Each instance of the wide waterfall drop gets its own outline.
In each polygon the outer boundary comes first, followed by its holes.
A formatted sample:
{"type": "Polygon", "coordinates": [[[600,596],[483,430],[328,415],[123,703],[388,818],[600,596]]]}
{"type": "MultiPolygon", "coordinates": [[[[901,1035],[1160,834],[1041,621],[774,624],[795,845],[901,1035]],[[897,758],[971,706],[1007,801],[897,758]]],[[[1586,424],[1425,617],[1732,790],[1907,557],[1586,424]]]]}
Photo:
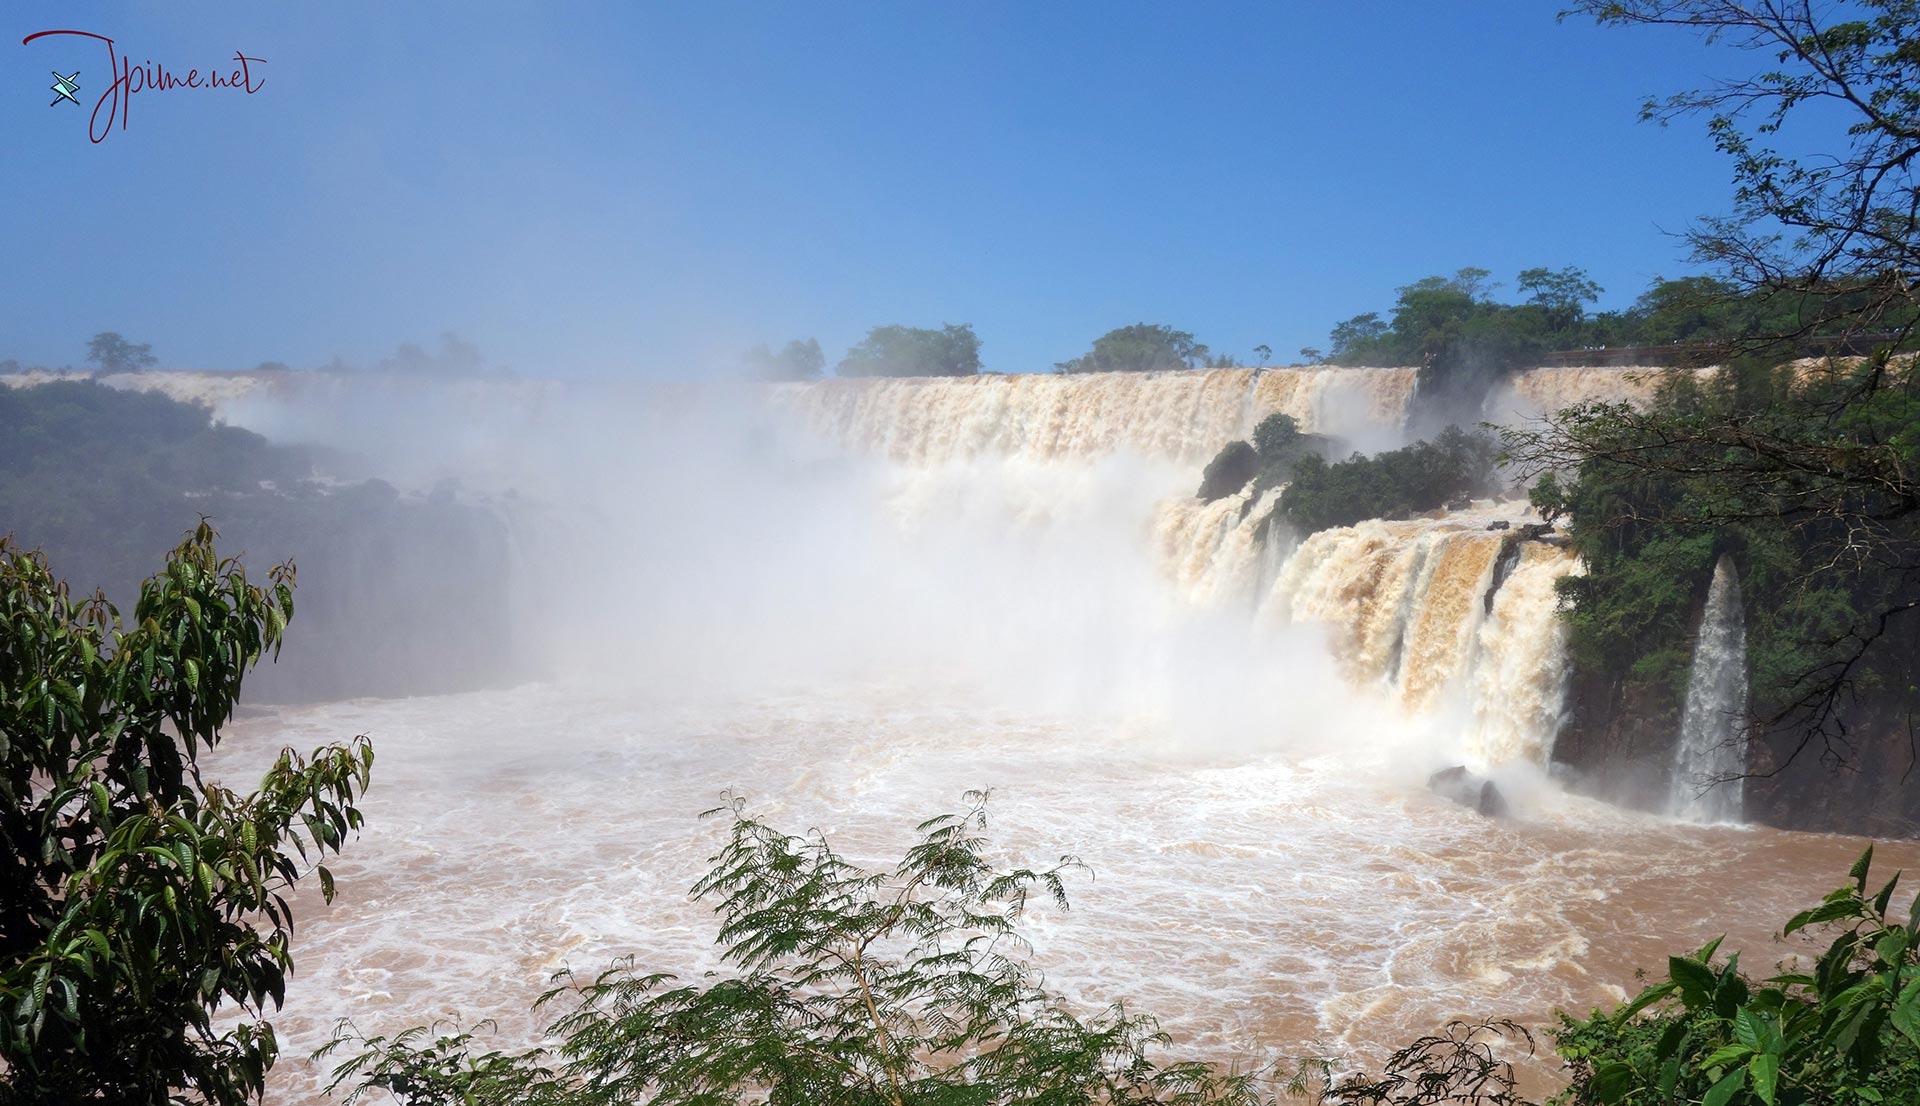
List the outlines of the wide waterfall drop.
{"type": "Polygon", "coordinates": [[[1722,555],[1715,568],[1695,648],[1676,754],[1669,810],[1676,816],[1695,822],[1738,822],[1742,817],[1744,792],[1741,774],[1746,770],[1746,710],[1748,683],[1744,613],[1737,571],[1728,555],[1722,555]]]}

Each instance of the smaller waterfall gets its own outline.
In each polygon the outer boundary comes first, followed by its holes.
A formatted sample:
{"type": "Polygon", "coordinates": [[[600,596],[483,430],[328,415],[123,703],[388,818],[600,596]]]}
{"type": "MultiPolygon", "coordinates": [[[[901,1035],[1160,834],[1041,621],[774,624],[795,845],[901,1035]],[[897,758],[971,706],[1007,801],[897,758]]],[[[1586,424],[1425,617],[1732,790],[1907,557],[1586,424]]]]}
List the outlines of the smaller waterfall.
{"type": "Polygon", "coordinates": [[[1745,715],[1748,685],[1744,614],[1737,572],[1728,556],[1723,555],[1716,564],[1695,648],[1677,749],[1669,803],[1672,814],[1696,822],[1739,822],[1743,812],[1743,781],[1737,778],[1746,769],[1745,715]]]}

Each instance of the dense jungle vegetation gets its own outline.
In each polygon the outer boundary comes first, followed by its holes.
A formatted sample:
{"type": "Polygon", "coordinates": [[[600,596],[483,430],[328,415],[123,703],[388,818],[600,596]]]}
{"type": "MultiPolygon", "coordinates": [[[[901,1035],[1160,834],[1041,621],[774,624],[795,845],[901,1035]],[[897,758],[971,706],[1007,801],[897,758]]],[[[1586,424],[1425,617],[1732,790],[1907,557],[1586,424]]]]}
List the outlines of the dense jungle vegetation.
{"type": "Polygon", "coordinates": [[[306,636],[293,645],[289,665],[263,672],[255,693],[300,698],[396,693],[503,674],[511,646],[506,614],[506,536],[493,512],[461,501],[454,488],[411,499],[378,479],[345,486],[321,479],[312,451],[273,444],[251,431],[215,423],[207,410],[157,394],[119,390],[88,381],[63,381],[20,389],[0,387],[0,532],[53,558],[76,588],[128,603],[153,565],[204,517],[214,520],[235,546],[264,559],[300,558],[309,597],[306,636]],[[413,627],[369,638],[364,625],[413,627]]]}

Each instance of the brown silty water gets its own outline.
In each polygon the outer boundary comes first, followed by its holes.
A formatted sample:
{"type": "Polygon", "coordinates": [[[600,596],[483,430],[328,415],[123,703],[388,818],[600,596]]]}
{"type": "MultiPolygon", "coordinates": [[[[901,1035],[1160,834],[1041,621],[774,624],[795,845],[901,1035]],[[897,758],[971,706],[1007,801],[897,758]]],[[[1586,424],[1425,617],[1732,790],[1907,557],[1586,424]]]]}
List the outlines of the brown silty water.
{"type": "MultiPolygon", "coordinates": [[[[1071,911],[1037,910],[1028,929],[1051,986],[1088,1010],[1120,998],[1162,1017],[1184,1053],[1225,1060],[1274,1052],[1372,1058],[1455,1017],[1505,1015],[1540,1028],[1554,1012],[1616,1003],[1642,986],[1635,973],[1724,932],[1747,964],[1763,968],[1809,947],[1775,936],[1782,921],[1838,882],[1863,843],[1840,837],[1674,823],[1567,796],[1547,786],[1510,789],[1518,817],[1494,823],[1428,794],[1393,761],[1407,752],[1196,751],[1149,727],[993,711],[965,691],[871,687],[840,697],[811,692],[724,705],[610,700],[583,689],[532,687],[439,699],[339,704],[253,717],[234,734],[229,758],[269,740],[307,745],[357,732],[372,733],[381,752],[364,835],[336,866],[341,896],[327,907],[308,889],[298,897],[297,977],[277,1021],[288,1051],[268,1101],[315,1102],[322,1071],[302,1059],[342,1016],[371,1033],[432,1021],[499,1020],[498,1044],[538,1040],[530,1004],[556,968],[595,969],[628,954],[643,968],[690,975],[717,968],[712,914],[685,894],[718,841],[718,826],[696,820],[725,787],[740,786],[776,825],[825,828],[850,855],[875,861],[899,854],[917,818],[954,807],[966,787],[994,786],[993,837],[1012,863],[1043,864],[1066,852],[1086,858],[1096,878],[1073,881],[1071,911]]],[[[1882,867],[1920,864],[1920,850],[1882,845],[1882,867]]]]}

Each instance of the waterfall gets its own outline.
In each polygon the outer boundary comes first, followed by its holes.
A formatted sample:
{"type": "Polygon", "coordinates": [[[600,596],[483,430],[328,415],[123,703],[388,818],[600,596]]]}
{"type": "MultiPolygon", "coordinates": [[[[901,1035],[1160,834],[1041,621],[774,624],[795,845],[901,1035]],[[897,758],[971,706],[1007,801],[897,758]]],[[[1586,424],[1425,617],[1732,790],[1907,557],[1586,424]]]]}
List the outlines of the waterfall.
{"type": "Polygon", "coordinates": [[[1703,384],[1718,374],[1718,367],[1679,370],[1656,367],[1609,367],[1547,366],[1517,371],[1488,397],[1484,412],[1489,421],[1507,424],[1528,420],[1583,402],[1626,403],[1643,408],[1651,404],[1663,378],[1674,371],[1689,374],[1703,384]]]}
{"type": "Polygon", "coordinates": [[[1303,431],[1333,435],[1367,449],[1398,442],[1417,374],[1411,368],[1326,368],[1228,369],[1136,373],[986,375],[944,378],[837,379],[773,386],[772,402],[836,445],[918,467],[990,457],[1042,462],[1085,461],[1120,451],[1196,466],[1203,463],[1228,441],[1247,438],[1260,419],[1278,411],[1292,416],[1303,431]]]}
{"type": "Polygon", "coordinates": [[[1409,714],[1459,718],[1459,752],[1486,765],[1547,762],[1561,721],[1566,690],[1565,625],[1557,615],[1556,580],[1582,570],[1575,556],[1563,547],[1533,540],[1509,547],[1505,533],[1484,529],[1492,511],[1479,510],[1403,522],[1375,521],[1317,532],[1291,552],[1261,599],[1260,618],[1268,624],[1319,623],[1328,627],[1333,655],[1350,684],[1375,688],[1409,714]]]}
{"type": "Polygon", "coordinates": [[[1676,816],[1698,822],[1735,822],[1743,813],[1743,781],[1735,777],[1746,770],[1745,713],[1748,685],[1744,614],[1737,573],[1728,555],[1721,555],[1714,572],[1694,652],[1676,754],[1669,809],[1676,816]]]}

